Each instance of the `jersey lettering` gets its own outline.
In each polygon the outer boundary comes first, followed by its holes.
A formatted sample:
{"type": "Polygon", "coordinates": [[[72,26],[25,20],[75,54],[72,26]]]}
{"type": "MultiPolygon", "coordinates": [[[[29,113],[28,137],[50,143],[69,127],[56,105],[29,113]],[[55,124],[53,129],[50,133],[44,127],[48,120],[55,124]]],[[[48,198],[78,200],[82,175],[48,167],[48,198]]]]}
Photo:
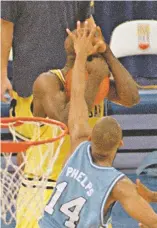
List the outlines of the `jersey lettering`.
{"type": "MultiPolygon", "coordinates": [[[[83,208],[84,205],[86,201],[87,200],[82,197],[78,197],[78,198],[72,200],[64,204],[60,207],[60,210],[64,215],[68,217],[69,218],[65,221],[64,225],[69,228],[74,228],[76,227],[76,223],[79,221],[80,217],[80,213],[83,208]]],[[[55,193],[51,199],[50,203],[45,207],[45,211],[50,214],[52,215],[53,214],[55,209],[54,209],[57,202],[61,196],[67,185],[67,183],[66,182],[62,182],[56,186],[56,190],[55,193]]]]}
{"type": "Polygon", "coordinates": [[[54,208],[56,204],[63,192],[67,185],[67,183],[65,182],[63,182],[59,184],[56,186],[56,190],[57,189],[50,202],[45,208],[45,211],[50,214],[53,214],[54,210],[54,208]]]}
{"type": "Polygon", "coordinates": [[[80,221],[79,220],[79,216],[82,209],[86,201],[83,197],[79,197],[79,198],[73,200],[67,203],[63,204],[61,208],[60,207],[60,211],[64,213],[65,215],[69,217],[69,219],[65,222],[65,226],[69,228],[75,228],[76,226],[76,222],[80,221]]]}

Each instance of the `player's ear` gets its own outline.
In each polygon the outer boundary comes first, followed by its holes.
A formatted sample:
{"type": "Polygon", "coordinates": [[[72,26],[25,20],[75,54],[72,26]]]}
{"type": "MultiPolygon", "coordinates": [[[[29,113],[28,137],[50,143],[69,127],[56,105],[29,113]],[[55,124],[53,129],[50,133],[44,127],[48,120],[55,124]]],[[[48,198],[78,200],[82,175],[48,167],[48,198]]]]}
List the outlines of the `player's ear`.
{"type": "Polygon", "coordinates": [[[119,148],[124,146],[124,143],[122,139],[120,142],[119,148]]]}

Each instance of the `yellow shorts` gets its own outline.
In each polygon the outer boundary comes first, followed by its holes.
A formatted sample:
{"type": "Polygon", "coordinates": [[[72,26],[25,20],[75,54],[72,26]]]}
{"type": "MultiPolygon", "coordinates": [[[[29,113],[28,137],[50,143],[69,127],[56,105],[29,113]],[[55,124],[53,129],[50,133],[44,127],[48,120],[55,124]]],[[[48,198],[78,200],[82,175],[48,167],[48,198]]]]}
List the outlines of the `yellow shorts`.
{"type": "MultiPolygon", "coordinates": [[[[17,207],[16,224],[16,228],[39,228],[38,221],[42,216],[44,209],[51,196],[53,192],[53,189],[48,189],[42,190],[36,187],[37,188],[31,188],[27,186],[28,187],[21,186],[18,196],[17,201],[17,207]]],[[[56,184],[54,183],[53,183],[54,185],[56,184]]]]}

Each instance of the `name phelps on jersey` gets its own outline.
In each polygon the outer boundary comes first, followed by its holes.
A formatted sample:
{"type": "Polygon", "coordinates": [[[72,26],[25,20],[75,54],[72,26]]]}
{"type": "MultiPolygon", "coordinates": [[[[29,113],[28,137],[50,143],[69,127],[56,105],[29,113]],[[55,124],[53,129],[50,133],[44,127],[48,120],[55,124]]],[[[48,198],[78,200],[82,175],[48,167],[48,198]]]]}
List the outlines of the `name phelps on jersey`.
{"type": "Polygon", "coordinates": [[[90,196],[88,197],[92,196],[93,192],[94,193],[93,185],[92,182],[91,182],[86,174],[77,169],[70,167],[68,167],[66,173],[66,177],[72,178],[76,180],[76,181],[80,183],[80,184],[86,191],[87,196],[90,196]]]}

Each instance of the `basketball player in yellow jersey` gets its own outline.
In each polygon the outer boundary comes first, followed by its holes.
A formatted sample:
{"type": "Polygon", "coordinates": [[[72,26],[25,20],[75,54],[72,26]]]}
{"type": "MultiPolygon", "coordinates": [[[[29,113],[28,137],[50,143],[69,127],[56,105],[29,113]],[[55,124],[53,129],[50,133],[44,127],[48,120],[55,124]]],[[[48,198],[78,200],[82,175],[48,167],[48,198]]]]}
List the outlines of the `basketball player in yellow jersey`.
{"type": "MultiPolygon", "coordinates": [[[[103,42],[101,33],[99,28],[93,42],[100,38],[98,53],[95,53],[89,56],[86,67],[87,67],[87,77],[86,100],[88,105],[90,126],[93,127],[98,119],[104,115],[104,105],[103,100],[106,96],[109,99],[122,105],[130,107],[139,101],[138,91],[135,82],[127,71],[113,55],[108,46],[103,42]],[[110,81],[110,87],[109,84],[109,77],[111,71],[115,81],[110,81]]],[[[52,70],[39,76],[34,84],[33,93],[33,112],[35,116],[47,117],[67,123],[68,112],[69,108],[70,90],[70,80],[71,72],[75,59],[75,54],[72,41],[69,36],[65,42],[65,47],[67,54],[67,61],[65,67],[60,70],[52,70]]],[[[37,205],[35,205],[33,197],[34,193],[38,187],[33,189],[27,188],[27,185],[21,187],[18,198],[17,215],[17,227],[23,228],[25,227],[29,228],[33,227],[34,228],[38,227],[37,221],[40,216],[40,213],[37,209],[37,205]],[[28,206],[19,207],[19,204],[28,200],[28,206]],[[34,211],[36,212],[36,216],[34,216],[34,211]],[[23,213],[26,216],[23,218],[23,213]]],[[[48,165],[48,161],[44,163],[40,170],[37,173],[36,168],[40,163],[42,158],[39,154],[38,149],[34,147],[32,150],[27,152],[30,158],[24,171],[28,177],[35,176],[42,176],[48,165]]],[[[56,181],[59,174],[60,174],[65,158],[70,148],[70,143],[69,136],[66,136],[64,141],[61,147],[59,155],[53,167],[49,177],[50,182],[46,183],[53,188],[54,184],[51,180],[56,181]]],[[[52,133],[50,128],[46,128],[43,126],[43,130],[42,139],[52,137],[52,133]]],[[[46,204],[53,190],[47,190],[46,188],[44,198],[44,204],[46,204]]],[[[42,145],[40,149],[44,155],[46,151],[46,145],[42,145]]],[[[84,29],[88,30],[87,27],[84,29]]],[[[27,205],[27,203],[23,205],[27,205]]]]}
{"type": "MultiPolygon", "coordinates": [[[[100,53],[95,53],[89,56],[86,63],[87,79],[85,97],[88,106],[89,116],[89,122],[91,127],[93,127],[98,119],[104,115],[104,103],[103,101],[105,97],[114,102],[125,106],[130,107],[138,103],[139,101],[138,89],[134,81],[129,73],[120,63],[114,56],[109,47],[103,40],[100,28],[98,28],[93,42],[98,42],[99,46],[98,50],[100,53]],[[109,74],[113,75],[114,80],[109,79],[109,74]]],[[[67,60],[66,64],[64,68],[60,70],[52,70],[48,72],[41,74],[37,79],[34,84],[33,91],[33,112],[34,116],[41,117],[48,117],[62,122],[67,123],[69,107],[70,91],[70,84],[71,70],[73,66],[75,59],[75,54],[71,38],[67,37],[65,44],[65,49],[67,53],[67,60]]],[[[58,158],[54,166],[54,170],[51,177],[56,180],[61,170],[64,158],[68,152],[70,146],[69,143],[69,137],[67,136],[58,158]]]]}

